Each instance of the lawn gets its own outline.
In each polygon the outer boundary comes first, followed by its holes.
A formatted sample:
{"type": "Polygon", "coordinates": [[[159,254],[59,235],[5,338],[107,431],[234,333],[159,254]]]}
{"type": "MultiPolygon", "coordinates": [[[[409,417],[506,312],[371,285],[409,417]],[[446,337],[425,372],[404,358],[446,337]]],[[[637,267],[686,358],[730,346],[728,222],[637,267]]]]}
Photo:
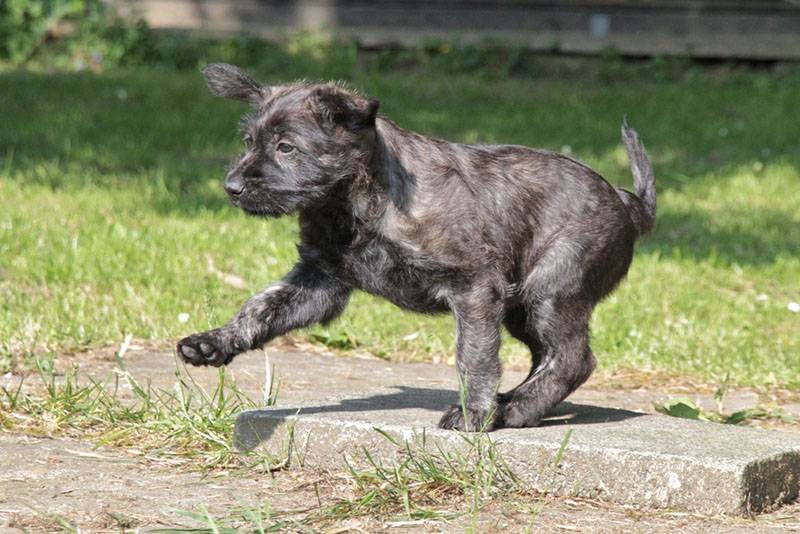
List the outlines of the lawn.
{"type": "MultiPolygon", "coordinates": [[[[659,77],[645,70],[609,77],[571,74],[494,77],[477,74],[438,74],[432,67],[390,72],[357,67],[345,73],[351,85],[380,99],[382,112],[404,127],[457,141],[523,144],[570,152],[616,184],[629,185],[630,179],[618,129],[624,114],[641,135],[654,160],[660,197],[656,229],[639,247],[627,281],[597,309],[593,321],[593,347],[602,369],[643,368],[685,374],[714,382],[728,374],[740,385],[800,387],[800,314],[790,310],[791,302],[800,302],[800,70],[691,70],[685,75],[659,77]]],[[[235,128],[244,106],[209,97],[198,71],[140,68],[102,73],[41,73],[17,70],[0,71],[0,369],[30,366],[34,358],[118,342],[126,334],[159,340],[172,339],[224,322],[250,294],[286,273],[296,258],[296,221],[249,218],[227,204],[220,182],[227,162],[242,146],[235,128]],[[240,276],[247,288],[231,285],[223,273],[240,276]]],[[[449,359],[454,345],[452,318],[412,315],[365,294],[356,294],[344,316],[327,329],[315,328],[299,335],[339,348],[366,351],[391,360],[449,359]]],[[[329,75],[329,71],[299,63],[257,70],[259,78],[277,81],[329,75]]],[[[527,357],[524,347],[506,338],[503,357],[519,364],[527,357]]]]}

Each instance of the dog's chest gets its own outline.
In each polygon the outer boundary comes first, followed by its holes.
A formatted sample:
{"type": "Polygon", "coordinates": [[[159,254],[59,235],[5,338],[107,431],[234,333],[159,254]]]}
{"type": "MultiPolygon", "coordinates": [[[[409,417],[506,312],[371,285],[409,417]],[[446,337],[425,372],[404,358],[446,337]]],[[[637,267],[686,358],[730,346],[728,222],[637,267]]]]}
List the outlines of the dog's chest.
{"type": "Polygon", "coordinates": [[[389,241],[379,235],[368,235],[353,243],[343,255],[343,266],[353,285],[367,292],[384,298],[403,308],[415,311],[430,313],[448,310],[447,297],[453,273],[411,247],[389,241]]]}

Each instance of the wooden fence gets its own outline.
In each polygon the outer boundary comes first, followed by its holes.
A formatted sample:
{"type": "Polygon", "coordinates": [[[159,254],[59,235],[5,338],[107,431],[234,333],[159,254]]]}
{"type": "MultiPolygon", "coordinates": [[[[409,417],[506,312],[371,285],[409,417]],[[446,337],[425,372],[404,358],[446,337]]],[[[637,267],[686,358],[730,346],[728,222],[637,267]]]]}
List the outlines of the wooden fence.
{"type": "Polygon", "coordinates": [[[761,60],[800,60],[800,0],[428,0],[116,0],[117,4],[143,15],[153,28],[201,30],[215,35],[245,32],[269,38],[279,38],[299,29],[319,29],[358,38],[365,47],[416,43],[425,38],[458,38],[465,41],[489,37],[505,42],[524,45],[533,50],[578,54],[594,54],[611,47],[624,55],[646,56],[659,55],[687,55],[704,58],[731,58],[761,60]]]}

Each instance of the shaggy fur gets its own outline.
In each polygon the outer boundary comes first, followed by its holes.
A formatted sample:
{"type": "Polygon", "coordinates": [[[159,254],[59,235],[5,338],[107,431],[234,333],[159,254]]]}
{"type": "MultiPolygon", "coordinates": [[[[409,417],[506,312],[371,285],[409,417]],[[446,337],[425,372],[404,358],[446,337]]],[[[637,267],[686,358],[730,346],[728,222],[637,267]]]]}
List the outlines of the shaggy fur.
{"type": "Polygon", "coordinates": [[[465,407],[451,406],[440,420],[440,427],[467,430],[532,426],[587,379],[596,365],[588,343],[588,324],[593,308],[628,272],[636,239],[652,227],[655,213],[655,186],[651,163],[635,132],[625,122],[621,130],[632,168],[636,194],[613,187],[590,168],[566,156],[520,146],[455,144],[405,130],[377,114],[378,103],[335,85],[299,84],[264,88],[235,67],[216,63],[203,70],[212,93],[250,103],[253,109],[243,123],[246,152],[234,162],[224,182],[231,203],[254,215],[277,216],[297,211],[300,224],[299,262],[283,280],[249,299],[228,325],[181,339],[176,350],[183,359],[195,365],[225,365],[238,355],[293,329],[332,320],[343,311],[353,288],[383,297],[402,308],[424,313],[452,312],[456,323],[457,372],[466,391],[465,407]],[[531,349],[532,365],[529,376],[513,390],[497,395],[501,366],[498,356],[502,326],[531,349]]]}

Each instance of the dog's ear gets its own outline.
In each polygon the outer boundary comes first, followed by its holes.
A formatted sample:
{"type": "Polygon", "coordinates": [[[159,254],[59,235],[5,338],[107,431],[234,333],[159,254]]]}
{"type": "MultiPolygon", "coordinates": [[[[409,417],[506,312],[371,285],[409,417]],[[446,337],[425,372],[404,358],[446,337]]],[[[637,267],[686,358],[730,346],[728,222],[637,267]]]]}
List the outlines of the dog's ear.
{"type": "Polygon", "coordinates": [[[262,86],[236,67],[228,64],[216,63],[205,66],[202,71],[211,92],[217,96],[234,99],[251,103],[257,103],[269,94],[269,89],[262,86]]]}
{"type": "Polygon", "coordinates": [[[331,125],[338,125],[355,132],[374,127],[379,104],[378,100],[366,98],[331,85],[325,85],[316,89],[312,95],[312,105],[321,122],[331,125]]]}

